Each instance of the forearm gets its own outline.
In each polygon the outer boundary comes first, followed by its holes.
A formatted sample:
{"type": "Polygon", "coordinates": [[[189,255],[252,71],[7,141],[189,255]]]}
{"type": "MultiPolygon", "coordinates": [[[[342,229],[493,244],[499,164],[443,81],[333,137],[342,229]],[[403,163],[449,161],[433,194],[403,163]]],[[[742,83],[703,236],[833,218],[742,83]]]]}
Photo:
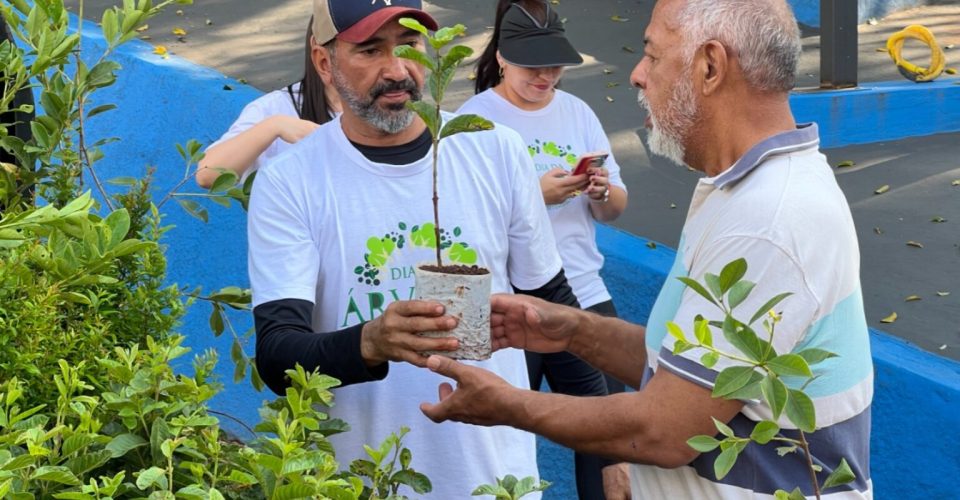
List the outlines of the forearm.
{"type": "Polygon", "coordinates": [[[502,413],[505,417],[505,424],[535,433],[579,452],[597,455],[616,461],[666,465],[663,444],[643,413],[643,400],[637,393],[624,393],[602,397],[581,397],[514,389],[508,397],[503,400],[502,413]]]}
{"type": "Polygon", "coordinates": [[[639,387],[647,362],[644,327],[616,318],[606,317],[583,310],[578,316],[579,322],[576,332],[569,345],[569,351],[596,368],[622,381],[635,389],[639,387]]]}
{"type": "Polygon", "coordinates": [[[627,192],[620,187],[611,185],[609,195],[607,202],[595,202],[591,200],[589,203],[591,213],[595,220],[602,222],[609,222],[615,220],[625,211],[628,200],[627,192]]]}
{"type": "Polygon", "coordinates": [[[254,309],[257,336],[256,341],[256,365],[261,378],[271,390],[281,395],[289,384],[285,371],[299,364],[308,372],[317,371],[338,379],[343,386],[382,379],[387,375],[388,363],[370,367],[365,363],[361,354],[361,335],[363,324],[358,325],[334,332],[316,333],[311,330],[309,320],[313,305],[307,301],[289,299],[261,304],[254,309]]]}
{"type": "Polygon", "coordinates": [[[249,129],[231,138],[208,149],[199,164],[196,178],[199,185],[205,188],[209,188],[221,173],[220,169],[225,169],[241,175],[249,169],[257,159],[279,136],[274,117],[270,117],[260,122],[249,129]]]}

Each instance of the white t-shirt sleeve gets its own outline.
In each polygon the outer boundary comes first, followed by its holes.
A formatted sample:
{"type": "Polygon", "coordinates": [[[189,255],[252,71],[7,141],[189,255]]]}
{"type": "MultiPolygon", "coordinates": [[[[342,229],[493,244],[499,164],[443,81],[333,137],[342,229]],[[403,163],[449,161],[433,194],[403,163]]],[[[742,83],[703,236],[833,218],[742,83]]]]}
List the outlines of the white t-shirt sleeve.
{"type": "Polygon", "coordinates": [[[279,168],[268,167],[261,171],[253,185],[248,214],[248,265],[254,306],[281,299],[301,299],[314,303],[316,299],[316,289],[320,260],[320,253],[315,242],[306,211],[307,204],[303,203],[296,190],[302,188],[293,175],[282,175],[279,168]]]}
{"type": "Polygon", "coordinates": [[[562,268],[562,263],[556,244],[537,175],[530,156],[519,136],[510,129],[508,145],[505,150],[505,168],[511,173],[509,187],[511,198],[511,217],[509,231],[508,270],[511,283],[514,287],[524,290],[533,290],[541,287],[558,274],[562,268]]]}

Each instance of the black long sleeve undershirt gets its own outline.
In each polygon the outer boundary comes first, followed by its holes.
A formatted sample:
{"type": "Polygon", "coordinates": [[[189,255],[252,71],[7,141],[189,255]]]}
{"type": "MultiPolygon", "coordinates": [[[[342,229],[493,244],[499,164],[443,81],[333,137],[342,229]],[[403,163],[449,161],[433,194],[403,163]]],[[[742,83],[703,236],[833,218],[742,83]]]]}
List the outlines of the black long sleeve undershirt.
{"type": "Polygon", "coordinates": [[[284,299],[261,304],[254,309],[256,336],[256,361],[259,375],[269,388],[280,395],[289,384],[285,371],[293,368],[298,362],[308,372],[319,368],[320,372],[340,380],[343,386],[386,378],[388,371],[388,363],[368,368],[362,358],[360,346],[363,323],[333,332],[315,333],[311,326],[311,318],[314,305],[309,301],[297,299],[284,299]]]}
{"type": "MultiPolygon", "coordinates": [[[[299,299],[284,299],[260,304],[254,308],[254,315],[256,334],[256,363],[260,377],[271,390],[281,395],[289,384],[285,371],[299,363],[308,372],[318,369],[322,373],[338,379],[343,386],[359,383],[381,380],[387,376],[389,363],[368,368],[362,356],[360,347],[363,323],[333,332],[314,332],[311,323],[313,303],[299,299]]],[[[541,298],[552,302],[580,307],[562,270],[544,286],[534,290],[521,290],[514,288],[516,292],[541,298]]]]}

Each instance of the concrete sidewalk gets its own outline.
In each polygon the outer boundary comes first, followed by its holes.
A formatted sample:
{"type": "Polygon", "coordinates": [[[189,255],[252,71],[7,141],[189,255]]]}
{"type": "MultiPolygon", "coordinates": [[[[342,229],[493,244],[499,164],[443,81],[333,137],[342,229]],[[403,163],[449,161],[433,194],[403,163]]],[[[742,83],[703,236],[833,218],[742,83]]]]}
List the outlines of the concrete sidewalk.
{"type": "MultiPolygon", "coordinates": [[[[833,165],[853,159],[855,167],[837,169],[839,181],[850,201],[860,234],[863,282],[869,325],[899,336],[933,352],[960,360],[960,230],[960,187],[950,183],[960,177],[960,163],[955,156],[958,133],[825,151],[833,165]],[[898,322],[883,325],[879,320],[897,311],[898,322]],[[875,189],[889,184],[890,192],[874,196],[875,189]],[[903,302],[910,295],[920,296],[922,300],[903,302]],[[907,246],[906,241],[918,242],[924,247],[907,246]],[[939,217],[946,222],[929,222],[939,217]]],[[[642,54],[642,34],[648,21],[653,0],[560,0],[556,7],[567,20],[568,36],[585,57],[585,65],[569,70],[563,81],[564,89],[582,98],[600,115],[631,193],[631,207],[614,225],[675,247],[697,174],[648,155],[637,131],[644,118],[635,103],[636,92],[628,84],[629,73],[642,54]]],[[[268,91],[299,79],[303,69],[303,38],[312,2],[306,0],[240,1],[234,0],[197,0],[196,5],[175,7],[153,20],[145,34],[148,43],[166,46],[170,52],[268,91]],[[186,29],[187,35],[179,38],[171,34],[174,28],[186,29]]],[[[932,28],[942,45],[956,44],[958,48],[947,50],[948,65],[960,68],[960,1],[939,1],[932,5],[896,13],[873,24],[860,25],[859,81],[902,80],[886,53],[877,51],[889,35],[909,24],[920,23],[932,28]]],[[[479,49],[487,42],[495,2],[468,2],[461,0],[432,0],[427,7],[443,26],[459,22],[469,27],[465,43],[479,49]]],[[[816,29],[805,29],[799,86],[809,87],[818,85],[819,37],[816,29]]],[[[473,93],[468,67],[458,74],[447,105],[452,109],[473,93]]],[[[927,48],[910,42],[903,53],[916,63],[929,59],[927,48]]],[[[113,0],[86,0],[86,17],[96,19],[113,0]]]]}

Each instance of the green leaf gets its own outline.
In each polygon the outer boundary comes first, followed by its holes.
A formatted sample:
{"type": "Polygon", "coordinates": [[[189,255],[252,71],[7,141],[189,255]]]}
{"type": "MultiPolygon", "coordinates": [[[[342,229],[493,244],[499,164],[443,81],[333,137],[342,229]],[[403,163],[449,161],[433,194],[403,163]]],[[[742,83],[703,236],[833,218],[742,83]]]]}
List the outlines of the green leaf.
{"type": "Polygon", "coordinates": [[[742,280],[739,281],[730,288],[728,296],[728,305],[732,311],[734,309],[738,306],[747,298],[755,286],[755,283],[748,281],[742,280]]]}
{"type": "Polygon", "coordinates": [[[440,28],[429,41],[432,46],[437,50],[449,44],[455,37],[464,35],[466,30],[465,26],[461,24],[458,24],[453,26],[440,28]]]}
{"type": "Polygon", "coordinates": [[[667,321],[666,325],[668,333],[677,340],[687,342],[684,334],[682,330],[677,324],[672,321],[667,321]]]}
{"type": "Polygon", "coordinates": [[[81,484],[80,480],[66,467],[60,466],[45,466],[37,468],[31,475],[30,478],[33,481],[45,481],[74,486],[81,484]]]}
{"type": "Polygon", "coordinates": [[[511,499],[511,495],[509,491],[502,486],[485,484],[477,487],[472,493],[472,496],[478,496],[485,495],[494,496],[497,500],[502,499],[511,499]]]}
{"type": "Polygon", "coordinates": [[[9,460],[0,467],[0,471],[16,471],[34,465],[38,458],[30,455],[20,455],[9,460]]]}
{"type": "Polygon", "coordinates": [[[700,436],[695,436],[687,440],[688,446],[701,453],[709,452],[715,449],[720,445],[720,441],[711,436],[699,435],[700,436]]]}
{"type": "Polygon", "coordinates": [[[224,332],[225,326],[222,314],[222,310],[219,304],[215,304],[209,318],[209,322],[210,328],[215,337],[219,337],[224,332]]]}
{"type": "Polygon", "coordinates": [[[442,58],[441,68],[456,68],[461,64],[463,60],[471,56],[474,52],[472,48],[462,45],[457,45],[450,48],[449,52],[442,58]]]}
{"type": "Polygon", "coordinates": [[[740,451],[737,447],[729,447],[721,452],[714,464],[714,469],[717,479],[721,479],[727,475],[735,464],[740,451]]]}
{"type": "Polygon", "coordinates": [[[401,17],[398,21],[401,25],[408,28],[418,32],[425,36],[429,37],[429,32],[426,27],[421,24],[420,22],[413,18],[407,17],[401,17]]]}
{"type": "Polygon", "coordinates": [[[124,455],[134,449],[147,445],[148,443],[145,439],[138,435],[129,433],[119,435],[113,438],[109,444],[104,449],[109,452],[113,458],[118,458],[124,455]]]}
{"type": "Polygon", "coordinates": [[[718,305],[716,301],[713,297],[701,284],[694,280],[690,278],[686,277],[678,277],[677,279],[693,290],[714,305],[718,305]]]}
{"type": "Polygon", "coordinates": [[[673,353],[674,355],[678,355],[696,348],[697,346],[688,342],[681,340],[676,340],[674,344],[673,353]]]}
{"type": "Polygon", "coordinates": [[[108,184],[122,186],[132,186],[137,185],[138,179],[134,177],[116,177],[106,181],[108,184]]]}
{"type": "Polygon", "coordinates": [[[182,198],[177,198],[177,201],[180,206],[192,216],[201,220],[206,224],[208,221],[208,214],[206,209],[202,207],[199,203],[193,200],[182,198]]]}
{"type": "Polygon", "coordinates": [[[776,423],[771,421],[759,421],[756,425],[751,433],[750,438],[759,444],[763,445],[769,442],[779,433],[780,429],[776,423]]]}
{"type": "Polygon", "coordinates": [[[763,358],[765,351],[759,339],[753,330],[749,327],[739,322],[728,314],[724,320],[722,331],[725,339],[741,353],[754,362],[758,362],[763,358]]]}
{"type": "Polygon", "coordinates": [[[711,417],[715,426],[721,434],[729,438],[735,437],[733,430],[725,423],[713,417],[711,417]]]}
{"type": "Polygon", "coordinates": [[[112,85],[116,79],[114,72],[120,69],[120,65],[114,61],[104,60],[94,66],[87,75],[85,82],[88,88],[93,89],[106,87],[112,85]]]}
{"type": "Polygon", "coordinates": [[[775,357],[767,362],[768,368],[781,377],[786,376],[813,377],[813,375],[807,363],[804,358],[796,354],[786,354],[775,357]]]}
{"type": "Polygon", "coordinates": [[[709,352],[704,354],[701,358],[701,364],[708,369],[712,369],[716,364],[719,360],[719,354],[716,352],[709,352]]]}
{"type": "Polygon", "coordinates": [[[437,109],[436,107],[423,101],[407,101],[405,106],[415,112],[423,120],[430,131],[432,137],[438,137],[439,131],[439,119],[437,109]]]}
{"type": "Polygon", "coordinates": [[[466,114],[457,116],[445,124],[440,134],[441,139],[458,133],[484,131],[494,129],[494,124],[490,121],[475,114],[466,114]]]}
{"type": "Polygon", "coordinates": [[[704,276],[704,281],[708,288],[711,292],[714,297],[720,298],[724,295],[724,291],[722,288],[719,276],[707,272],[704,276]]]}
{"type": "Polygon", "coordinates": [[[104,105],[98,106],[92,109],[87,112],[87,118],[89,118],[114,109],[116,108],[116,104],[106,104],[104,105]]]}
{"type": "Polygon", "coordinates": [[[121,209],[111,212],[103,222],[110,228],[111,236],[110,234],[109,248],[112,248],[124,240],[127,236],[131,223],[130,216],[126,209],[121,209]]]}
{"type": "Polygon", "coordinates": [[[783,300],[793,294],[790,292],[785,292],[787,293],[782,293],[772,298],[759,308],[755,314],[752,317],[748,324],[752,324],[758,320],[761,317],[766,314],[771,310],[778,304],[783,300]]]}
{"type": "Polygon", "coordinates": [[[714,388],[712,393],[714,397],[724,397],[729,394],[741,389],[748,384],[761,378],[760,374],[756,372],[752,366],[734,366],[722,370],[715,381],[714,388]]]}
{"type": "Polygon", "coordinates": [[[721,272],[719,279],[719,284],[721,292],[719,295],[725,294],[731,287],[742,279],[747,270],[747,263],[745,259],[739,258],[725,265],[721,272]]]}
{"type": "Polygon", "coordinates": [[[236,185],[239,180],[239,176],[233,171],[226,170],[220,173],[208,191],[214,194],[223,193],[236,185]]]}
{"type": "Polygon", "coordinates": [[[394,48],[394,56],[413,61],[428,69],[431,72],[436,71],[436,66],[433,60],[428,57],[425,53],[409,45],[399,45],[394,48]]]}
{"type": "Polygon", "coordinates": [[[429,479],[424,475],[409,469],[404,469],[395,473],[391,478],[391,482],[402,484],[409,486],[417,493],[421,495],[432,491],[432,485],[429,479]]]}
{"type": "Polygon", "coordinates": [[[713,345],[712,334],[710,330],[709,322],[704,319],[701,319],[695,323],[695,335],[700,344],[705,346],[712,347],[713,345]]]}
{"type": "Polygon", "coordinates": [[[167,489],[168,485],[167,478],[164,470],[158,467],[154,466],[148,469],[141,471],[136,481],[136,486],[141,490],[146,490],[155,486],[161,489],[167,489]]]}
{"type": "Polygon", "coordinates": [[[295,483],[281,486],[276,489],[274,495],[270,498],[277,500],[290,500],[308,498],[313,498],[316,494],[316,488],[304,483],[295,483]]]}
{"type": "Polygon", "coordinates": [[[96,452],[81,454],[76,457],[69,460],[64,464],[70,471],[79,476],[81,476],[89,472],[99,468],[108,462],[112,457],[111,452],[106,450],[101,450],[96,452]]]}
{"type": "Polygon", "coordinates": [[[822,486],[823,490],[836,486],[846,484],[855,480],[856,476],[850,468],[849,465],[843,457],[840,463],[827,478],[822,486]]]}
{"type": "Polygon", "coordinates": [[[788,400],[788,390],[784,383],[777,377],[771,374],[767,374],[763,379],[760,386],[763,397],[766,402],[772,411],[774,419],[779,419],[788,400]]]}
{"type": "Polygon", "coordinates": [[[829,358],[837,357],[837,355],[831,352],[820,349],[812,348],[796,353],[805,360],[809,366],[815,365],[829,358]]]}
{"type": "Polygon", "coordinates": [[[793,389],[788,389],[788,399],[785,410],[789,420],[801,430],[808,433],[814,432],[816,427],[815,407],[811,399],[806,394],[801,391],[793,389]]]}

